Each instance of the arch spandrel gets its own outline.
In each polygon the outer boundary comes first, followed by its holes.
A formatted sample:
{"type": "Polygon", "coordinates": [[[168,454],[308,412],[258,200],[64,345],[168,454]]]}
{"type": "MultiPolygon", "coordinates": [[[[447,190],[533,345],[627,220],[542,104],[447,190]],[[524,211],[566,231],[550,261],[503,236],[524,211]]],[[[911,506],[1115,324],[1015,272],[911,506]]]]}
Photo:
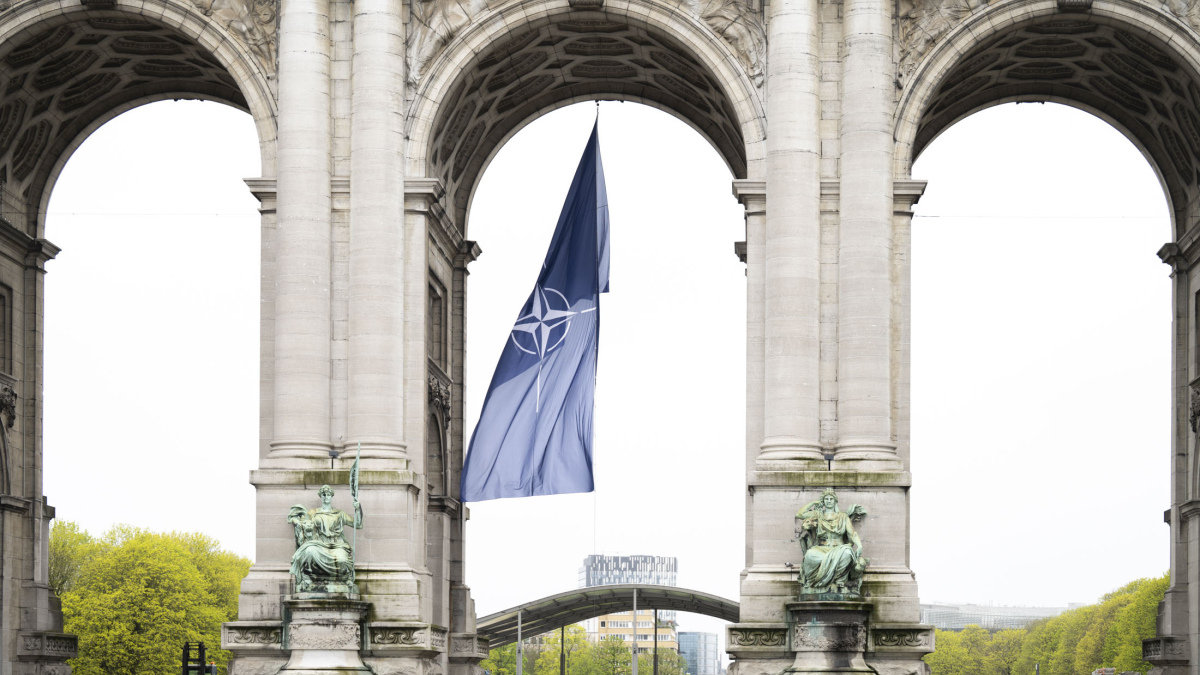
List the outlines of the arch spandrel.
{"type": "Polygon", "coordinates": [[[1139,148],[1155,170],[1170,201],[1177,237],[1184,233],[1200,205],[1200,47],[1195,32],[1170,15],[1138,3],[1097,3],[1089,13],[1063,12],[1054,3],[1004,3],[975,14],[946,34],[945,41],[931,46],[901,92],[896,123],[896,175],[907,175],[914,159],[939,134],[960,119],[994,104],[1016,101],[1056,102],[1080,108],[1112,124],[1139,148]]]}
{"type": "Polygon", "coordinates": [[[71,154],[91,132],[116,115],[143,104],[159,100],[187,98],[217,101],[251,112],[258,128],[264,173],[273,171],[275,132],[273,82],[274,58],[274,15],[264,10],[259,17],[271,25],[249,30],[231,15],[230,0],[217,0],[207,7],[171,2],[145,2],[135,7],[119,4],[98,8],[57,2],[52,12],[44,4],[20,3],[0,26],[0,170],[3,187],[3,216],[35,236],[42,236],[44,214],[53,184],[71,154]]]}
{"type": "Polygon", "coordinates": [[[701,16],[684,17],[677,8],[642,2],[619,2],[606,5],[603,11],[580,11],[560,0],[509,4],[479,16],[428,63],[416,93],[408,136],[409,175],[436,178],[446,187],[445,207],[459,228],[464,228],[471,195],[484,168],[507,139],[540,115],[573,102],[596,100],[633,100],[665,110],[692,126],[714,146],[737,178],[757,175],[762,154],[763,109],[754,71],[726,38],[714,32],[701,16]]]}

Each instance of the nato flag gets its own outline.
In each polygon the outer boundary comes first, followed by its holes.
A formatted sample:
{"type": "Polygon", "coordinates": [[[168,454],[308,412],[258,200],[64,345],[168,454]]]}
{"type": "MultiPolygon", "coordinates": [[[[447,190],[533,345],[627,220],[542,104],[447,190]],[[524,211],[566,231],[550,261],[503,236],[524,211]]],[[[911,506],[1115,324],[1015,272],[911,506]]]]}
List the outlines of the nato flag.
{"type": "Polygon", "coordinates": [[[599,333],[599,293],[608,291],[609,235],[607,201],[596,124],[580,161],[555,230],[535,288],[520,311],[498,363],[466,456],[461,482],[461,501],[472,502],[511,497],[588,492],[593,490],[592,459],[592,422],[599,333]]]}

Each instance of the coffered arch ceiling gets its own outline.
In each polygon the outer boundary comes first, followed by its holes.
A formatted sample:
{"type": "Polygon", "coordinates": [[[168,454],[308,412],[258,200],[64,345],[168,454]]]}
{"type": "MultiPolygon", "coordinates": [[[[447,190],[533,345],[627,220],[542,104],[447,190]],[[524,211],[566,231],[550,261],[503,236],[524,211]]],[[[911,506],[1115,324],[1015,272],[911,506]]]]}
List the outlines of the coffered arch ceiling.
{"type": "Polygon", "coordinates": [[[671,112],[697,130],[715,147],[736,177],[745,178],[747,167],[746,145],[735,108],[718,78],[703,65],[700,59],[655,29],[635,24],[626,17],[587,12],[527,25],[495,39],[461,73],[436,115],[429,151],[428,175],[442,180],[447,189],[447,206],[456,225],[463,230],[471,194],[485,165],[508,137],[537,116],[567,103],[594,99],[642,102],[671,112]]]}
{"type": "Polygon", "coordinates": [[[95,125],[136,104],[171,98],[198,98],[216,100],[248,111],[247,102],[236,82],[211,52],[186,35],[147,18],[114,11],[89,11],[44,22],[0,44],[0,177],[7,215],[22,213],[25,223],[13,223],[35,235],[40,226],[39,210],[46,202],[46,191],[67,155],[95,125]]]}
{"type": "Polygon", "coordinates": [[[1187,213],[1196,211],[1200,186],[1200,79],[1171,48],[1156,38],[1131,28],[1090,18],[1058,16],[1006,30],[967,52],[937,85],[935,92],[927,101],[915,134],[914,158],[936,137],[958,119],[994,104],[1011,101],[1052,101],[1080,107],[1105,119],[1124,132],[1143,151],[1161,177],[1175,212],[1177,227],[1186,229],[1187,213]]]}

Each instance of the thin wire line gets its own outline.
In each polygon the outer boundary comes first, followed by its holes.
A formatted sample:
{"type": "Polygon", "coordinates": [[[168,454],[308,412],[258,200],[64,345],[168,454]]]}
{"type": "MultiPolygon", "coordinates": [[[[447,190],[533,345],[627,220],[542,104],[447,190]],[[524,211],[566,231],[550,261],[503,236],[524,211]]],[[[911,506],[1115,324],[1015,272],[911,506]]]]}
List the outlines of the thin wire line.
{"type": "Polygon", "coordinates": [[[1018,220],[1145,220],[1169,219],[1167,215],[1155,216],[1102,216],[1097,215],[1063,216],[1017,215],[973,215],[951,214],[934,214],[928,215],[914,214],[914,219],[936,219],[940,218],[1018,220]]]}
{"type": "Polygon", "coordinates": [[[132,212],[123,213],[113,212],[49,212],[42,215],[49,218],[67,216],[115,216],[128,217],[132,216],[177,217],[236,217],[259,218],[261,214],[247,213],[156,213],[132,212]]]}

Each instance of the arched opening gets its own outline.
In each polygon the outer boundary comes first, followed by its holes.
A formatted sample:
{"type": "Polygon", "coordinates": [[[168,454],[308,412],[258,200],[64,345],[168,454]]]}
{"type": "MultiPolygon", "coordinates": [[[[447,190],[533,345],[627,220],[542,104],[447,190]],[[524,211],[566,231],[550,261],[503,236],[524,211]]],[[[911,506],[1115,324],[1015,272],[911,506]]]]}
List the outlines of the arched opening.
{"type": "MultiPolygon", "coordinates": [[[[674,117],[644,105],[603,103],[598,114],[612,225],[612,292],[601,297],[601,331],[595,419],[595,493],[471,504],[467,552],[467,572],[516,536],[537,556],[487,558],[490,574],[468,579],[480,617],[577,586],[574,573],[590,554],[636,554],[678,558],[678,585],[736,599],[738,572],[745,563],[737,540],[744,524],[745,268],[735,255],[734,244],[745,232],[742,210],[730,193],[731,174],[709,143],[674,117]],[[553,548],[536,545],[543,535],[555,541],[553,548]],[[522,580],[519,584],[487,583],[498,578],[522,580]],[[512,523],[530,523],[516,535],[512,523]]],[[[488,168],[472,201],[468,233],[484,252],[471,266],[467,322],[469,333],[465,418],[473,426],[516,312],[529,294],[597,108],[590,102],[566,107],[540,118],[509,139],[488,168]],[[534,193],[521,192],[520,184],[539,186],[534,193]]],[[[690,614],[679,618],[681,629],[721,633],[720,620],[690,614]]]]}
{"type": "Polygon", "coordinates": [[[1154,254],[1169,237],[1170,217],[1159,180],[1138,150],[1105,121],[1066,106],[1023,104],[997,106],[962,119],[929,145],[914,167],[914,177],[930,180],[913,222],[913,562],[924,603],[965,603],[1063,607],[1070,603],[1090,603],[1132,579],[1161,575],[1168,565],[1169,531],[1160,521],[1169,501],[1170,385],[1171,273],[1154,254]],[[1038,503],[1053,504],[1054,561],[1087,561],[1076,574],[1047,576],[1010,559],[1016,541],[1029,535],[1029,515],[1043,510],[1038,503]],[[1132,557],[1100,544],[1114,531],[1137,532],[1144,550],[1132,557]],[[946,530],[954,522],[972,524],[956,529],[955,546],[973,561],[970,572],[943,554],[946,530]],[[971,583],[979,576],[992,580],[983,589],[971,583]]]}
{"type": "MultiPolygon", "coordinates": [[[[125,127],[125,135],[112,144],[83,183],[109,184],[111,195],[125,200],[107,213],[120,215],[105,237],[111,245],[79,283],[93,296],[91,302],[77,302],[69,318],[60,313],[46,322],[46,266],[72,239],[80,243],[101,229],[105,206],[95,199],[64,207],[64,214],[93,214],[94,229],[63,226],[64,238],[55,243],[46,233],[51,194],[69,159],[98,128],[132,109],[169,98],[217,101],[237,109],[246,135],[239,137],[250,158],[233,181],[242,192],[241,179],[273,171],[274,128],[268,82],[274,66],[271,40],[261,40],[261,22],[274,22],[274,16],[251,17],[242,3],[182,7],[152,0],[136,9],[62,3],[17,6],[0,21],[0,249],[0,295],[4,296],[1,398],[14,421],[7,435],[8,498],[31,507],[11,513],[0,530],[6,588],[0,599],[0,627],[6,637],[0,651],[15,655],[18,636],[62,632],[61,619],[46,580],[45,546],[54,509],[46,507],[45,486],[61,490],[62,518],[76,518],[99,532],[157,504],[138,524],[159,529],[202,529],[188,494],[199,494],[224,450],[246,456],[221,433],[220,383],[234,368],[253,373],[253,363],[222,361],[202,372],[188,369],[213,358],[218,346],[210,342],[181,353],[154,348],[165,346],[188,350],[181,335],[212,335],[234,311],[214,284],[204,285],[205,272],[197,272],[190,293],[150,281],[156,270],[145,258],[170,253],[171,238],[145,222],[150,213],[156,225],[180,216],[180,203],[163,205],[152,181],[137,182],[138,172],[125,159],[200,191],[204,183],[186,175],[202,157],[181,152],[166,139],[219,129],[213,118],[164,126],[125,127]],[[48,386],[44,359],[60,354],[78,364],[91,338],[118,335],[124,348],[91,353],[90,363],[48,386]],[[53,406],[72,400],[80,414],[44,415],[47,390],[53,406]],[[174,413],[193,408],[193,417],[156,416],[148,402],[174,404],[174,413]],[[130,364],[151,366],[152,376],[131,387],[130,364]],[[209,380],[207,404],[185,403],[206,386],[188,386],[197,380],[209,380]],[[137,157],[134,138],[146,136],[158,147],[137,157]],[[168,480],[156,486],[140,472],[149,467],[168,480]],[[61,326],[62,333],[45,342],[46,326],[61,326]],[[55,445],[55,460],[46,464],[46,440],[55,445]],[[192,480],[200,482],[195,491],[178,489],[192,480]],[[43,485],[47,469],[61,472],[43,485]],[[81,479],[87,482],[78,490],[67,486],[81,479]],[[145,317],[155,326],[139,331],[145,317]],[[47,418],[56,428],[45,434],[47,418]]],[[[210,234],[209,277],[240,260],[225,252],[215,226],[210,234]]],[[[212,532],[238,550],[250,552],[250,538],[232,531],[212,532]]],[[[64,253],[67,260],[87,261],[86,244],[64,253]]],[[[248,211],[252,241],[258,241],[260,216],[248,211]]],[[[241,335],[246,354],[256,352],[252,330],[241,335]]],[[[244,477],[244,460],[223,465],[244,477]]],[[[234,153],[218,162],[230,169],[234,153]]],[[[229,499],[250,500],[248,490],[229,499]]],[[[238,412],[253,416],[253,406],[238,412]]],[[[242,479],[221,479],[236,486],[242,479]]]]}
{"type": "MultiPolygon", "coordinates": [[[[146,17],[121,11],[91,11],[75,9],[48,20],[21,24],[18,18],[9,22],[14,32],[4,36],[4,53],[0,55],[0,78],[4,87],[0,112],[0,185],[4,185],[1,217],[39,237],[51,187],[70,154],[92,131],[121,112],[157,100],[186,98],[215,100],[252,113],[261,121],[269,114],[264,97],[261,59],[250,48],[238,58],[228,46],[220,58],[200,35],[202,24],[194,20],[174,25],[148,11],[146,17]]],[[[260,143],[274,139],[268,122],[259,123],[260,143]]],[[[259,44],[260,51],[270,45],[259,44]]]]}
{"type": "MultiPolygon", "coordinates": [[[[1014,536],[1025,536],[1044,492],[1072,490],[1071,506],[1044,515],[1070,529],[1055,545],[1055,559],[1088,558],[1089,570],[1108,570],[1111,579],[1083,573],[1055,581],[1006,565],[971,572],[991,577],[996,596],[972,599],[1034,605],[1092,601],[1137,576],[1155,576],[1185,561],[1161,524],[1162,510],[1190,497],[1180,492],[1191,441],[1185,432],[1188,381],[1194,374],[1194,337],[1187,255],[1178,250],[1197,220],[1198,94],[1195,56],[1185,45],[1169,46],[1154,35],[1170,35],[1174,29],[1149,17],[1115,19],[1121,9],[1106,4],[1085,15],[1044,9],[1031,13],[1013,7],[978,15],[995,28],[988,34],[957,32],[924,61],[902,97],[897,126],[897,174],[930,179],[929,202],[922,199],[912,226],[913,458],[915,488],[913,502],[913,568],[922,580],[922,600],[946,600],[935,590],[960,581],[962,567],[932,553],[955,515],[983,534],[971,558],[986,567],[1012,555],[1014,536]],[[1146,537],[1145,556],[1097,555],[1097,542],[1115,527],[1146,537]],[[973,504],[988,492],[999,507],[955,514],[949,503],[968,485],[973,504]],[[930,161],[959,194],[937,194],[937,175],[911,163],[928,148],[930,161]],[[937,315],[944,332],[920,347],[921,323],[937,315]],[[1007,102],[1058,102],[1090,114],[1048,106],[992,106],[1007,102]],[[987,470],[992,488],[960,472],[987,470]],[[939,371],[957,358],[957,374],[938,381],[939,371]],[[1008,180],[992,166],[999,164],[1029,180],[1008,180]],[[1148,380],[1128,371],[1133,363],[1155,372],[1148,380]],[[977,365],[965,382],[962,359],[977,365]],[[939,269],[941,288],[925,273],[939,269]],[[945,218],[919,219],[930,211],[945,218]],[[956,485],[931,486],[936,478],[956,485]],[[1105,341],[1105,353],[1090,351],[1105,341]],[[1157,264],[1155,253],[1173,268],[1157,264]]],[[[1180,525],[1167,509],[1172,532],[1180,525]]]]}
{"type": "Polygon", "coordinates": [[[120,115],[99,128],[74,152],[57,181],[46,219],[47,238],[63,250],[48,264],[45,277],[44,408],[39,426],[43,429],[45,491],[59,518],[74,521],[97,536],[119,522],[156,530],[202,531],[245,555],[254,554],[254,531],[235,519],[214,519],[196,500],[221,502],[231,509],[252,509],[253,493],[244,476],[254,467],[252,439],[256,437],[261,215],[243,179],[258,173],[259,159],[254,122],[243,112],[214,102],[157,102],[120,115]],[[144,480],[151,472],[163,476],[161,481],[144,480]]]}
{"type": "MultiPolygon", "coordinates": [[[[643,145],[625,154],[626,172],[641,176],[633,191],[641,200],[614,230],[613,241],[639,261],[643,278],[627,274],[612,286],[636,297],[657,288],[703,302],[703,292],[691,296],[669,261],[694,253],[701,240],[721,271],[695,260],[685,265],[690,283],[724,280],[732,321],[723,325],[740,344],[713,351],[737,356],[715,368],[711,359],[669,384],[673,392],[693,384],[691,393],[707,392],[704,411],[719,402],[735,432],[743,427],[745,308],[744,269],[734,256],[733,243],[744,238],[743,211],[730,194],[730,178],[761,178],[764,128],[758,90],[719,35],[650,6],[640,14],[627,8],[569,9],[555,2],[532,2],[523,7],[529,22],[509,24],[500,36],[474,26],[429,64],[417,93],[409,134],[410,172],[427,178],[407,183],[410,213],[422,212],[428,238],[430,297],[443,290],[450,303],[446,332],[450,337],[449,362],[431,368],[431,378],[451,382],[448,487],[456,499],[464,452],[498,355],[538,268],[596,111],[592,101],[641,102],[670,116],[638,106],[601,106],[601,135],[612,213],[614,183],[622,174],[613,164],[622,154],[613,144],[635,137],[643,145]],[[654,152],[662,139],[620,120],[636,112],[670,120],[671,135],[683,134],[684,151],[673,157],[654,152]],[[704,165],[718,177],[704,188],[679,189],[694,165],[704,165]],[[528,257],[528,275],[515,272],[521,288],[508,288],[492,269],[518,270],[528,257]],[[736,371],[728,390],[705,381],[704,371],[736,371]],[[724,214],[716,240],[697,237],[713,214],[724,214]],[[539,145],[522,142],[540,127],[551,130],[539,145]],[[483,320],[478,311],[495,312],[495,319],[483,320]],[[463,351],[468,331],[472,350],[463,351]]],[[[610,382],[610,405],[632,406],[630,413],[597,422],[597,445],[629,452],[629,460],[596,459],[598,483],[641,486],[660,466],[634,477],[630,460],[643,467],[662,461],[728,478],[730,504],[717,515],[711,499],[696,508],[738,531],[741,524],[745,435],[734,433],[717,457],[686,448],[704,413],[667,411],[669,398],[656,393],[662,368],[646,367],[656,375],[604,375],[615,342],[644,344],[646,331],[628,328],[601,348],[598,402],[610,382]],[[666,420],[689,427],[672,435],[665,424],[626,444],[616,439],[622,420],[637,418],[649,426],[666,420]]],[[[657,486],[635,488],[628,502],[644,504],[635,517],[608,520],[613,535],[606,540],[579,522],[597,512],[626,508],[622,500],[593,508],[588,494],[539,498],[541,522],[560,543],[553,554],[565,558],[518,570],[528,556],[487,556],[485,565],[512,571],[492,577],[510,580],[503,588],[472,589],[472,596],[488,598],[479,615],[575,586],[577,582],[529,570],[575,570],[586,555],[619,546],[659,555],[680,555],[664,550],[656,534],[684,538],[653,505],[667,489],[661,480],[657,486]],[[633,533],[634,538],[616,541],[616,533],[633,533]]],[[[529,515],[509,513],[515,499],[471,505],[473,556],[512,548],[513,524],[531,522],[529,515]]],[[[447,534],[440,544],[449,551],[450,591],[463,584],[462,520],[452,499],[445,508],[431,509],[427,531],[447,534]]],[[[635,360],[645,365],[649,354],[681,358],[702,348],[705,329],[663,328],[663,341],[687,338],[672,351],[657,340],[635,360]]],[[[743,549],[721,547],[719,554],[693,536],[698,558],[728,566],[713,577],[729,580],[728,588],[702,590],[733,597],[743,549]]],[[[643,308],[633,313],[649,326],[681,313],[643,308]]],[[[603,332],[612,330],[623,310],[610,294],[603,332]]],[[[712,433],[699,444],[707,447],[721,435],[712,433]]],[[[689,492],[685,484],[669,492],[689,492]]]]}

